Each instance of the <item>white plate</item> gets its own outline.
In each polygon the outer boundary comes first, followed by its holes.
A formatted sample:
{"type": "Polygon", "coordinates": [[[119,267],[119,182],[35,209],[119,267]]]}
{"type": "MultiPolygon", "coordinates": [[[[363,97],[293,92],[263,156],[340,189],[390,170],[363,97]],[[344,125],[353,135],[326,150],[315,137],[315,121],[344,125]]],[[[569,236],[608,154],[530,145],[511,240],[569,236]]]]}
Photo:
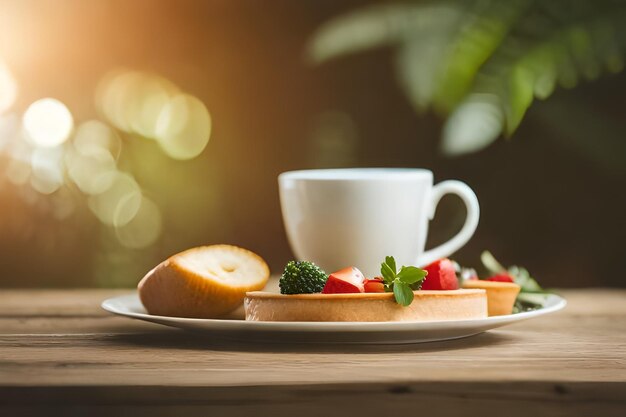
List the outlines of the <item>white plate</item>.
{"type": "Polygon", "coordinates": [[[107,299],[101,304],[104,309],[115,314],[193,331],[202,332],[219,339],[226,339],[250,342],[297,343],[338,343],[361,344],[389,344],[416,343],[445,340],[467,337],[516,322],[558,311],[566,305],[566,300],[556,295],[550,295],[544,307],[537,310],[515,314],[478,319],[429,322],[261,322],[232,319],[199,319],[149,315],[142,305],[137,294],[132,294],[107,299]]]}

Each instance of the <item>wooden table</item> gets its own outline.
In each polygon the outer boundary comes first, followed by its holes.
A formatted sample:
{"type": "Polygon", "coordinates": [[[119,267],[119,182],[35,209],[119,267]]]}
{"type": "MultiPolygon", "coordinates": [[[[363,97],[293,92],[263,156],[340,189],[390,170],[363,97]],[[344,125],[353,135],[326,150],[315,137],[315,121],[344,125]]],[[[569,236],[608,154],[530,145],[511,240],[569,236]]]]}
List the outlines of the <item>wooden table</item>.
{"type": "Polygon", "coordinates": [[[40,415],[193,416],[267,415],[297,417],[335,415],[384,416],[451,415],[517,416],[552,415],[575,416],[626,416],[626,290],[591,290],[561,291],[570,303],[564,311],[462,340],[413,345],[348,347],[342,346],[254,345],[219,341],[170,328],[114,316],[102,311],[98,305],[104,298],[128,292],[117,290],[0,290],[0,416],[40,415]]]}

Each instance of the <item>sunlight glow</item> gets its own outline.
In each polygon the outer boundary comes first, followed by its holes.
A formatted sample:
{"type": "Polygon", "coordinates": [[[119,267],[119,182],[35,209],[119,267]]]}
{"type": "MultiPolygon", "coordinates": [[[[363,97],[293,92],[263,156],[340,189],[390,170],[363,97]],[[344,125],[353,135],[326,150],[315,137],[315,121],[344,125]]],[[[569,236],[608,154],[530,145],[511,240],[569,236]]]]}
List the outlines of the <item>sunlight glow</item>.
{"type": "Polygon", "coordinates": [[[73,118],[67,107],[61,102],[52,98],[43,98],[31,104],[26,111],[23,117],[23,121],[24,127],[29,137],[36,145],[44,147],[53,147],[61,144],[68,138],[72,131],[73,125],[73,118]]]}
{"type": "Polygon", "coordinates": [[[84,155],[74,149],[69,149],[66,153],[65,159],[68,172],[70,178],[83,193],[90,195],[95,195],[105,192],[112,184],[115,178],[116,166],[115,160],[111,154],[107,152],[92,153],[84,155]]]}
{"type": "Polygon", "coordinates": [[[134,249],[139,249],[149,246],[154,243],[161,234],[162,226],[162,219],[160,211],[157,205],[146,197],[142,197],[139,209],[133,219],[124,226],[116,227],[115,232],[118,239],[123,246],[134,249]]]}
{"type": "Polygon", "coordinates": [[[162,77],[137,71],[117,70],[106,75],[99,84],[96,95],[96,105],[101,114],[117,128],[130,133],[136,133],[147,138],[155,138],[155,130],[158,117],[163,108],[173,96],[179,93],[178,88],[172,83],[162,77]]]}
{"type": "Polygon", "coordinates": [[[17,97],[18,91],[17,83],[14,78],[6,64],[4,64],[0,59],[0,114],[4,113],[7,110],[13,105],[17,97]]]}
{"type": "Polygon", "coordinates": [[[156,127],[159,115],[172,98],[179,92],[176,86],[164,78],[153,75],[145,74],[134,86],[134,92],[127,104],[127,115],[128,121],[131,131],[148,138],[156,138],[156,127]]]}
{"type": "Polygon", "coordinates": [[[117,70],[104,77],[99,84],[96,95],[96,106],[103,117],[117,128],[125,132],[156,140],[165,153],[172,158],[182,160],[191,159],[202,153],[208,143],[211,131],[211,117],[205,105],[197,98],[191,95],[182,93],[178,87],[168,80],[154,74],[136,71],[117,70]]]}
{"type": "Polygon", "coordinates": [[[209,140],[211,129],[211,119],[208,110],[200,100],[187,94],[180,94],[172,99],[164,108],[160,114],[158,119],[156,131],[157,140],[164,151],[172,158],[182,160],[194,158],[204,150],[209,140]]]}
{"type": "Polygon", "coordinates": [[[116,171],[108,174],[112,179],[110,187],[102,193],[90,197],[88,203],[90,209],[98,218],[104,224],[117,227],[123,226],[130,222],[136,215],[140,207],[142,199],[142,193],[140,187],[132,176],[121,172],[116,171]]]}
{"type": "Polygon", "coordinates": [[[5,174],[9,181],[15,185],[22,185],[28,182],[31,174],[31,165],[27,162],[20,160],[14,159],[9,161],[5,171],[5,174]]]}
{"type": "Polygon", "coordinates": [[[72,141],[76,150],[83,156],[99,155],[103,152],[109,153],[114,159],[118,158],[121,151],[122,145],[121,139],[114,129],[104,123],[97,120],[90,120],[80,124],[77,128],[74,135],[72,141]]]}
{"type": "Polygon", "coordinates": [[[34,189],[42,194],[51,194],[58,190],[63,184],[64,180],[63,151],[60,146],[53,148],[35,148],[31,157],[32,175],[30,181],[31,185],[34,189]]]}

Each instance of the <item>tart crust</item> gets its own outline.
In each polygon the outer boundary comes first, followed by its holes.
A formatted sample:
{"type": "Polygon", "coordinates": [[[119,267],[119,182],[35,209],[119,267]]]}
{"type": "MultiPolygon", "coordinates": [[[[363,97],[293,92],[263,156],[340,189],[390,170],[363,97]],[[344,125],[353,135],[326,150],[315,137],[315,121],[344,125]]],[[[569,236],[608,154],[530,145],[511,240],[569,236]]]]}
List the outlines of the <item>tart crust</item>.
{"type": "Polygon", "coordinates": [[[514,283],[502,282],[497,282],[482,280],[466,280],[463,284],[463,288],[474,289],[483,289],[487,291],[488,309],[489,316],[506,315],[511,314],[517,296],[520,291],[520,286],[514,283]]]}
{"type": "Polygon", "coordinates": [[[409,306],[404,307],[396,303],[392,293],[311,294],[288,295],[266,292],[248,292],[244,301],[246,320],[257,321],[299,321],[374,322],[397,321],[431,321],[487,318],[487,299],[485,289],[461,289],[448,291],[414,291],[415,298],[409,306]]]}

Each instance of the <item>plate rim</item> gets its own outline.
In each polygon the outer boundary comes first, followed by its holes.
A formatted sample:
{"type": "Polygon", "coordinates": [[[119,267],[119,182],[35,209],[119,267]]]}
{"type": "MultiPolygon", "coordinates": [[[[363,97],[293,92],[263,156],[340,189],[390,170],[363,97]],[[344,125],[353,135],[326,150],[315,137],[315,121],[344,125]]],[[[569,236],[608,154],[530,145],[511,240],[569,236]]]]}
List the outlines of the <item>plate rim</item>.
{"type": "Polygon", "coordinates": [[[567,305],[567,301],[562,297],[556,294],[550,294],[551,305],[535,310],[519,313],[474,319],[426,321],[336,322],[271,321],[252,321],[232,319],[210,319],[166,316],[152,315],[148,313],[137,313],[129,309],[123,310],[112,304],[132,300],[140,302],[138,294],[134,292],[108,298],[102,301],[101,308],[110,313],[121,316],[178,327],[182,324],[210,324],[213,330],[234,330],[300,332],[321,332],[354,331],[380,332],[391,331],[413,331],[428,328],[447,328],[459,326],[476,326],[493,328],[512,323],[559,311],[567,305]]]}

